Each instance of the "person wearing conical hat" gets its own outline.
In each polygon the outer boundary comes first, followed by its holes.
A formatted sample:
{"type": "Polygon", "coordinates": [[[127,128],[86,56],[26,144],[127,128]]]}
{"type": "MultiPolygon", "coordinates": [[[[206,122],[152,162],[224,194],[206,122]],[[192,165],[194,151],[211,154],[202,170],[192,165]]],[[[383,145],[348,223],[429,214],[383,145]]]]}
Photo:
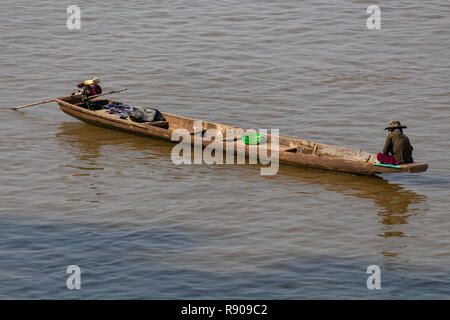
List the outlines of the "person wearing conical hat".
{"type": "Polygon", "coordinates": [[[388,134],[386,138],[384,147],[382,153],[378,153],[377,158],[380,163],[387,164],[395,165],[411,163],[413,162],[412,152],[413,148],[410,142],[408,137],[403,133],[403,129],[407,128],[406,126],[402,126],[399,121],[390,121],[388,126],[384,130],[388,130],[388,134]]]}
{"type": "Polygon", "coordinates": [[[403,129],[406,129],[407,127],[401,125],[400,121],[389,121],[389,125],[383,129],[389,131],[384,144],[383,152],[377,154],[377,158],[380,163],[396,165],[414,162],[412,155],[413,147],[409,141],[409,138],[403,133],[403,129]]]}

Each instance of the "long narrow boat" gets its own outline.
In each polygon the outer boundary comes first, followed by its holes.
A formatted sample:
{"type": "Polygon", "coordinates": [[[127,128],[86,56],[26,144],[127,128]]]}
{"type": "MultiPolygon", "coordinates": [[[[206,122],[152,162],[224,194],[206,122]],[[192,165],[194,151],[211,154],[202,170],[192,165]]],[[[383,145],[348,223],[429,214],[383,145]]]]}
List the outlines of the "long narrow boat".
{"type": "MultiPolygon", "coordinates": [[[[400,165],[396,167],[387,167],[373,164],[378,162],[375,154],[353,149],[323,144],[292,138],[280,136],[276,149],[279,153],[280,162],[289,164],[360,175],[369,175],[389,173],[416,173],[426,171],[429,166],[425,163],[418,162],[400,165]]],[[[72,95],[55,99],[62,111],[84,122],[103,127],[164,140],[171,141],[172,132],[177,129],[186,129],[193,135],[202,134],[209,129],[220,130],[225,138],[225,130],[246,130],[239,128],[201,120],[203,128],[195,128],[194,124],[198,119],[189,118],[167,113],[161,112],[166,121],[160,121],[140,123],[127,119],[122,119],[101,108],[106,104],[114,102],[108,99],[96,98],[91,100],[90,108],[88,109],[86,103],[81,101],[81,95],[72,95]]],[[[262,145],[238,145],[245,143],[240,139],[231,140],[223,139],[223,147],[225,151],[229,143],[233,144],[233,150],[237,151],[239,147],[245,148],[246,156],[262,145]]],[[[271,136],[267,135],[268,142],[265,146],[268,152],[274,151],[275,145],[270,144],[271,136]]],[[[211,143],[211,139],[201,136],[203,148],[211,143]]]]}

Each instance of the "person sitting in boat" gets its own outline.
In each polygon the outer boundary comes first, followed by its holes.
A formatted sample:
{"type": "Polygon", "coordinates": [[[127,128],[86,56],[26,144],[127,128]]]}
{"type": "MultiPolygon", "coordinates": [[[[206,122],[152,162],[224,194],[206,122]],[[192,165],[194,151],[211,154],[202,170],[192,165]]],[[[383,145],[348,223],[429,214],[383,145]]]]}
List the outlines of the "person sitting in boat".
{"type": "Polygon", "coordinates": [[[402,126],[399,121],[390,121],[388,126],[384,130],[388,130],[388,134],[386,138],[384,147],[382,153],[378,153],[377,156],[378,161],[383,164],[396,165],[402,164],[413,163],[413,159],[412,154],[413,148],[410,142],[408,137],[403,133],[403,129],[407,128],[406,126],[402,126]]]}
{"type": "Polygon", "coordinates": [[[84,82],[79,82],[77,85],[78,88],[80,88],[79,92],[82,96],[84,101],[89,96],[97,95],[102,93],[102,89],[99,85],[100,81],[97,77],[92,79],[83,81],[84,82]]]}

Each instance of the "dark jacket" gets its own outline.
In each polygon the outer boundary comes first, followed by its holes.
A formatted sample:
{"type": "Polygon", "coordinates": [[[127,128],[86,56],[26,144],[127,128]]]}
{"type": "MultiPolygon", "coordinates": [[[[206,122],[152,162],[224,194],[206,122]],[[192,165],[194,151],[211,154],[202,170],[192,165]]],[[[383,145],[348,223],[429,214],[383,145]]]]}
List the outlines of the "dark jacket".
{"type": "Polygon", "coordinates": [[[414,162],[412,155],[413,148],[410,143],[409,139],[406,135],[402,133],[391,132],[387,135],[383,151],[383,153],[388,155],[393,156],[401,162],[405,164],[414,162]]]}

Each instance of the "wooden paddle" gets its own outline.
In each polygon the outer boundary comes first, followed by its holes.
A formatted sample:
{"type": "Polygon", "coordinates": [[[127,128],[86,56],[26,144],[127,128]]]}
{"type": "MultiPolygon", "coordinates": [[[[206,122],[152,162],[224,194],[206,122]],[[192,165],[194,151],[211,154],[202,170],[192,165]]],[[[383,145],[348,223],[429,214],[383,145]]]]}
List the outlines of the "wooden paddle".
{"type": "Polygon", "coordinates": [[[20,109],[29,107],[41,104],[50,103],[48,102],[52,102],[55,100],[53,99],[46,99],[48,100],[44,100],[40,102],[24,105],[11,108],[11,109],[15,110],[19,110],[20,109]]]}
{"type": "MultiPolygon", "coordinates": [[[[40,102],[24,105],[11,108],[11,109],[16,110],[33,106],[41,104],[43,104],[51,102],[58,100],[59,99],[54,98],[52,99],[50,99],[44,100],[40,102]]],[[[99,94],[92,96],[88,97],[88,100],[98,97],[106,95],[115,93],[119,93],[123,91],[127,90],[127,88],[123,88],[121,89],[115,90],[105,93],[99,94]]]]}

